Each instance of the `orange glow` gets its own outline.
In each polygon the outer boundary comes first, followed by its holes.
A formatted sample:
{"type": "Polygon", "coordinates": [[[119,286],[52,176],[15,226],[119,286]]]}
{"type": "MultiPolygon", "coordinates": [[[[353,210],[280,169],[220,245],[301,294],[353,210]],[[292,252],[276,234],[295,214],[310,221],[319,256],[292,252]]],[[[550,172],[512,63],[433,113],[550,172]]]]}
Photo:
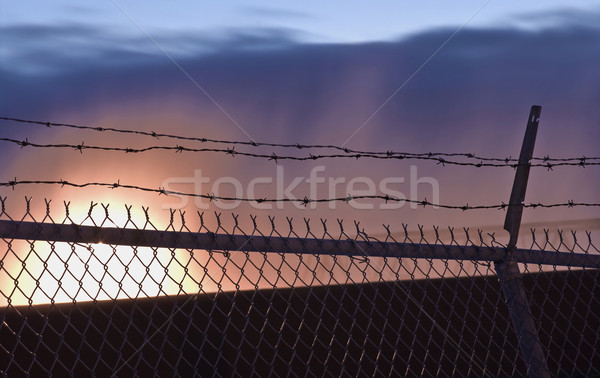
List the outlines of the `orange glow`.
{"type": "Polygon", "coordinates": [[[185,266],[180,265],[185,261],[186,251],[162,249],[154,249],[147,247],[112,246],[103,244],[93,244],[89,245],[62,243],[34,242],[31,250],[22,264],[16,258],[16,254],[9,261],[5,260],[6,269],[2,281],[0,305],[4,306],[8,304],[8,296],[12,305],[26,305],[30,303],[35,304],[98,300],[147,297],[198,292],[198,286],[185,271],[185,266]]]}
{"type": "MultiPolygon", "coordinates": [[[[113,246],[104,244],[87,244],[37,241],[31,243],[23,240],[2,240],[2,269],[0,269],[0,306],[36,304],[129,298],[165,295],[173,295],[198,292],[198,284],[191,278],[199,266],[196,262],[188,263],[188,272],[185,271],[185,262],[190,260],[188,251],[150,248],[146,247],[113,246]]],[[[108,227],[131,228],[144,227],[145,216],[140,208],[131,208],[129,219],[125,210],[111,211],[109,220],[105,219],[104,209],[99,205],[93,208],[92,215],[79,222],[89,212],[85,205],[73,203],[69,205],[70,220],[83,225],[101,225],[108,227]]],[[[41,220],[34,208],[32,212],[36,220],[41,220]]],[[[55,221],[59,223],[63,220],[56,216],[55,221]]],[[[154,223],[157,228],[163,225],[154,223]]]]}

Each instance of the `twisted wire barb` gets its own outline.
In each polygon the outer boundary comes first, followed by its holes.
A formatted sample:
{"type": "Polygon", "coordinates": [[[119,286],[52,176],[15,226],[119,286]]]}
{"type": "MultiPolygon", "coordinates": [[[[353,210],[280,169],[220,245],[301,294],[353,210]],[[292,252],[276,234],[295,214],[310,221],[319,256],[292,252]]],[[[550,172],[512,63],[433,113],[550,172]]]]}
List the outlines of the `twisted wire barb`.
{"type": "MultiPolygon", "coordinates": [[[[174,146],[152,146],[140,148],[86,145],[84,141],[80,144],[40,144],[31,142],[27,139],[23,140],[19,140],[8,138],[0,138],[0,141],[13,143],[22,147],[46,148],[69,149],[77,150],[81,153],[85,150],[97,150],[130,153],[140,153],[152,151],[173,151],[177,153],[186,152],[212,152],[223,153],[232,156],[242,156],[258,158],[275,161],[276,163],[280,160],[292,160],[301,161],[316,160],[336,158],[349,158],[353,159],[370,158],[384,160],[392,159],[397,160],[411,159],[414,160],[431,160],[442,166],[449,165],[480,167],[506,167],[517,168],[520,164],[507,160],[503,163],[486,163],[482,162],[476,163],[455,161],[433,156],[416,156],[398,155],[390,151],[385,155],[368,153],[346,154],[331,154],[300,156],[278,155],[274,153],[268,154],[260,154],[240,151],[236,151],[235,147],[223,149],[221,148],[192,148],[178,145],[174,146]]],[[[543,167],[550,170],[558,166],[578,166],[583,167],[600,165],[600,162],[589,162],[586,158],[582,158],[577,162],[556,162],[534,163],[529,165],[533,167],[543,167]]]]}
{"type": "MultiPolygon", "coordinates": [[[[206,142],[231,145],[243,145],[257,147],[263,146],[300,149],[334,149],[343,152],[347,155],[331,155],[322,157],[356,157],[355,155],[363,155],[374,158],[378,156],[385,159],[427,158],[427,160],[437,160],[439,164],[449,164],[483,166],[496,166],[494,165],[485,165],[481,162],[499,162],[498,166],[515,166],[518,159],[510,157],[503,158],[491,157],[485,157],[470,153],[459,152],[455,153],[434,152],[416,153],[393,151],[369,151],[350,149],[342,146],[318,144],[290,144],[249,141],[236,141],[199,137],[193,137],[147,131],[99,127],[29,120],[7,117],[0,117],[0,120],[12,121],[27,124],[40,125],[48,127],[62,127],[101,132],[110,132],[141,135],[157,138],[161,137],[173,139],[200,142],[206,142]],[[443,157],[462,157],[479,161],[481,163],[471,164],[446,161],[443,157]]],[[[542,164],[537,166],[544,166],[549,169],[557,165],[550,162],[574,163],[569,165],[596,165],[595,161],[600,161],[600,157],[586,157],[552,158],[547,155],[543,157],[533,157],[532,160],[551,164],[542,164]]],[[[268,156],[275,159],[285,159],[274,154],[268,156]]],[[[295,160],[309,160],[315,157],[299,158],[295,160]]],[[[231,149],[224,149],[225,153],[231,149]]],[[[320,154],[316,158],[322,158],[320,154]]],[[[236,154],[243,154],[236,151],[236,154]]]]}
{"type": "Polygon", "coordinates": [[[489,205],[451,205],[435,203],[429,201],[425,198],[424,200],[415,200],[390,196],[386,194],[370,195],[359,195],[353,196],[349,194],[345,197],[321,198],[311,198],[305,197],[301,199],[297,198],[259,198],[237,197],[219,196],[211,193],[207,194],[194,193],[190,193],[178,191],[168,190],[163,187],[155,188],[143,187],[135,185],[121,184],[119,179],[116,183],[93,182],[79,183],[75,183],[63,180],[19,180],[15,179],[7,182],[0,182],[0,187],[14,187],[18,185],[26,185],[30,184],[41,185],[58,185],[62,187],[67,186],[79,188],[90,187],[104,187],[112,189],[123,188],[147,192],[156,193],[160,195],[172,195],[203,198],[212,201],[222,200],[225,201],[237,201],[261,204],[262,203],[268,203],[285,202],[298,203],[305,206],[311,203],[340,202],[348,202],[361,199],[375,199],[394,202],[411,203],[425,207],[430,206],[436,208],[465,210],[493,209],[504,210],[511,206],[522,206],[526,208],[585,207],[600,207],[600,203],[592,203],[576,202],[572,200],[562,203],[556,203],[550,204],[538,203],[518,204],[520,205],[502,203],[489,205]]]}

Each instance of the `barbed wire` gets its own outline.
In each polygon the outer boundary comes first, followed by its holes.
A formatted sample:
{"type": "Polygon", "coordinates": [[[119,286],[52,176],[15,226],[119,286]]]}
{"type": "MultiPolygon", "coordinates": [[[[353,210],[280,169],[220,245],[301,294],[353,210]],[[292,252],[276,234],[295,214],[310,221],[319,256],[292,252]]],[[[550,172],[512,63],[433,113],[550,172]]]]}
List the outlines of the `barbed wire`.
{"type": "Polygon", "coordinates": [[[424,200],[415,200],[390,196],[386,194],[368,195],[361,195],[353,196],[349,194],[345,197],[321,198],[311,198],[305,197],[301,199],[297,198],[255,198],[239,197],[219,196],[212,193],[204,194],[168,190],[163,187],[155,188],[151,188],[134,185],[121,184],[119,179],[116,183],[88,182],[80,184],[62,180],[19,180],[15,179],[7,182],[0,182],[0,187],[14,187],[18,185],[57,185],[62,187],[66,186],[79,188],[92,187],[104,187],[112,189],[123,188],[147,192],[156,193],[160,195],[174,195],[188,197],[194,197],[206,199],[213,201],[236,201],[260,204],[265,203],[285,202],[296,203],[306,206],[311,203],[342,202],[348,203],[355,200],[364,199],[374,199],[383,200],[386,202],[395,202],[410,203],[425,207],[430,206],[430,207],[447,209],[468,210],[494,209],[503,210],[513,206],[522,206],[526,208],[585,207],[600,207],[600,203],[590,203],[576,202],[572,200],[562,203],[547,204],[539,203],[518,204],[520,205],[502,203],[489,205],[451,205],[435,203],[429,201],[425,198],[424,200]]]}
{"type": "MultiPolygon", "coordinates": [[[[446,159],[439,157],[395,155],[391,153],[387,155],[357,154],[330,154],[301,156],[279,155],[274,153],[268,154],[253,153],[240,151],[236,151],[235,147],[223,149],[219,148],[192,148],[178,145],[174,146],[151,146],[142,148],[114,147],[87,145],[83,142],[79,144],[40,144],[31,142],[27,139],[23,140],[19,140],[8,138],[0,138],[0,141],[8,142],[16,144],[22,147],[72,149],[81,152],[84,150],[92,150],[111,151],[129,153],[141,153],[151,151],[173,151],[177,153],[186,152],[213,152],[222,153],[233,156],[243,156],[266,159],[275,161],[276,163],[280,160],[291,160],[302,161],[341,158],[349,158],[353,159],[368,158],[384,160],[392,159],[397,160],[431,160],[442,166],[449,165],[480,167],[508,167],[515,168],[520,165],[517,163],[485,163],[481,160],[479,163],[455,161],[446,159]]],[[[558,162],[534,163],[529,165],[533,167],[543,167],[549,170],[559,166],[578,166],[582,167],[591,166],[600,166],[600,162],[589,162],[584,157],[578,162],[558,162]]]]}
{"type": "MultiPolygon", "coordinates": [[[[243,145],[257,147],[265,146],[272,147],[303,149],[335,149],[351,156],[341,155],[339,157],[355,157],[355,155],[367,155],[370,157],[381,156],[388,159],[427,158],[430,160],[438,160],[441,164],[450,163],[442,158],[447,157],[462,157],[481,161],[476,164],[458,164],[462,165],[487,166],[494,166],[492,165],[484,165],[481,162],[495,162],[504,163],[497,166],[512,166],[518,159],[510,157],[502,158],[481,156],[471,153],[460,152],[456,153],[432,152],[416,153],[392,151],[372,151],[356,150],[334,145],[308,144],[289,144],[248,141],[238,141],[224,140],[201,137],[193,137],[145,131],[90,126],[29,120],[9,117],[0,117],[0,120],[12,121],[26,124],[39,125],[49,127],[63,127],[100,132],[110,132],[148,136],[159,138],[163,137],[173,139],[200,142],[204,143],[207,142],[219,144],[236,145],[243,145]]],[[[586,157],[552,158],[547,155],[543,157],[533,157],[531,161],[540,161],[544,163],[552,163],[550,169],[557,165],[550,162],[569,162],[574,163],[568,165],[581,165],[581,161],[586,165],[592,165],[591,162],[600,161],[600,157],[586,157]]],[[[311,156],[303,160],[313,159],[311,156]]],[[[543,163],[537,166],[545,166],[543,163]]]]}

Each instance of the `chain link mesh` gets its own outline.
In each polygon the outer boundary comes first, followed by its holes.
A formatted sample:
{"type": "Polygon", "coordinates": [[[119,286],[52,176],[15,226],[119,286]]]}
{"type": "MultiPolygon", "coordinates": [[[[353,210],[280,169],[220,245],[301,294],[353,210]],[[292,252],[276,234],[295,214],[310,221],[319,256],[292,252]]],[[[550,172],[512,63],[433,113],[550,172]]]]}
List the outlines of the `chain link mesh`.
{"type": "MultiPolygon", "coordinates": [[[[493,266],[489,261],[364,256],[358,248],[354,256],[293,253],[287,250],[268,252],[208,250],[44,241],[3,238],[0,243],[0,370],[3,375],[186,376],[523,376],[527,372],[493,266]]],[[[370,237],[358,223],[301,220],[198,214],[193,216],[173,210],[165,223],[152,223],[148,208],[127,207],[116,220],[107,206],[92,203],[83,219],[75,222],[70,203],[56,210],[48,200],[44,209],[33,210],[29,198],[23,208],[13,207],[3,198],[0,219],[19,223],[88,225],[145,231],[150,230],[328,240],[456,245],[505,248],[494,234],[453,229],[409,232],[406,224],[393,233],[389,226],[370,237]]],[[[597,268],[519,264],[552,376],[600,375],[600,324],[597,268]]],[[[599,255],[590,233],[566,232],[532,231],[528,249],[599,255]]]]}

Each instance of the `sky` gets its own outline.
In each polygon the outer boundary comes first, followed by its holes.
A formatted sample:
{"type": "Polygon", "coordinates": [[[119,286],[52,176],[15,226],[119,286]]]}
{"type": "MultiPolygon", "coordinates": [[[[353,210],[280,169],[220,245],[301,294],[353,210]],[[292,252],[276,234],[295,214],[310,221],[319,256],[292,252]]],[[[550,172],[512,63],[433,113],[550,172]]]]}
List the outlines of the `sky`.
{"type": "Polygon", "coordinates": [[[547,18],[548,11],[556,12],[597,10],[598,2],[581,0],[550,0],[542,2],[465,0],[452,3],[439,0],[414,2],[400,1],[380,1],[373,5],[366,5],[361,1],[330,2],[307,1],[299,3],[283,3],[279,1],[237,1],[219,2],[180,0],[176,6],[166,7],[160,2],[134,1],[110,1],[87,3],[61,0],[49,3],[44,1],[10,2],[3,4],[2,26],[45,25],[62,26],[72,24],[77,24],[109,29],[116,34],[135,36],[140,33],[129,19],[128,15],[150,34],[158,38],[168,33],[198,33],[207,38],[220,39],[230,33],[246,33],[254,29],[266,29],[287,30],[303,40],[318,43],[358,43],[397,39],[420,31],[443,27],[454,27],[468,22],[472,27],[513,26],[532,28],[541,23],[552,24],[559,21],[560,17],[547,18]],[[537,14],[539,19],[532,19],[537,14]]]}
{"type": "MultiPolygon", "coordinates": [[[[218,139],[280,143],[329,144],[372,151],[437,152],[465,152],[494,157],[518,156],[531,104],[542,105],[542,115],[534,155],[557,157],[599,156],[600,49],[600,3],[588,1],[490,1],[379,2],[377,6],[363,2],[214,2],[180,1],[173,7],[138,1],[108,1],[82,5],[73,1],[4,2],[0,11],[0,116],[65,123],[149,131],[218,139]]],[[[462,205],[495,204],[508,201],[514,172],[511,168],[445,167],[430,161],[329,160],[279,162],[213,153],[149,152],[137,155],[114,152],[23,148],[3,142],[0,156],[5,162],[1,182],[15,179],[120,182],[155,188],[167,186],[187,192],[195,190],[192,181],[199,175],[209,180],[200,193],[211,193],[220,179],[221,195],[237,194],[227,180],[239,182],[246,197],[251,182],[257,197],[273,197],[278,195],[278,177],[286,187],[297,178],[303,180],[293,192],[300,199],[312,192],[306,180],[312,174],[326,182],[317,185],[316,197],[347,196],[348,189],[367,190],[369,179],[379,188],[383,182],[405,197],[462,205]],[[353,179],[362,182],[350,188],[353,179]],[[331,180],[341,182],[332,189],[331,180]]],[[[115,214],[123,213],[123,204],[152,207],[159,225],[168,217],[168,207],[181,208],[191,214],[200,211],[284,217],[360,220],[368,232],[376,234],[387,223],[398,232],[404,223],[414,230],[417,224],[460,227],[496,226],[503,224],[503,211],[465,211],[404,207],[385,210],[379,202],[359,201],[362,206],[352,207],[342,203],[304,207],[294,204],[262,210],[245,204],[218,204],[181,199],[129,191],[31,186],[0,189],[0,195],[7,196],[15,213],[22,210],[24,196],[33,196],[38,212],[46,209],[42,198],[51,198],[59,214],[62,201],[71,201],[72,211],[84,218],[91,201],[109,203],[115,214]]],[[[597,202],[600,183],[597,167],[532,168],[526,202],[597,202]]],[[[1,121],[1,136],[39,143],[62,143],[130,147],[177,145],[178,141],[43,127],[1,121]]],[[[598,208],[525,210],[524,223],[557,222],[567,229],[571,221],[598,219],[598,208]]],[[[283,149],[265,148],[262,153],[286,153],[283,149]]],[[[250,146],[235,146],[238,151],[257,152],[250,146]]]]}

